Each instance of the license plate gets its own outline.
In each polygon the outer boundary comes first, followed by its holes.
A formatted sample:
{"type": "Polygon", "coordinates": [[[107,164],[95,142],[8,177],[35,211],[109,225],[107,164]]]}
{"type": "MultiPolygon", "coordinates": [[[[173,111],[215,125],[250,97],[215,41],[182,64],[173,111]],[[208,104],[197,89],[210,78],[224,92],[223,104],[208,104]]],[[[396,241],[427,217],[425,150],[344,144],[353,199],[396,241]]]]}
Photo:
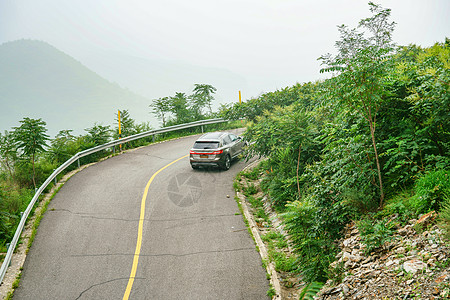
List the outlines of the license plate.
{"type": "Polygon", "coordinates": [[[208,155],[200,155],[200,158],[204,159],[208,159],[208,155]]]}

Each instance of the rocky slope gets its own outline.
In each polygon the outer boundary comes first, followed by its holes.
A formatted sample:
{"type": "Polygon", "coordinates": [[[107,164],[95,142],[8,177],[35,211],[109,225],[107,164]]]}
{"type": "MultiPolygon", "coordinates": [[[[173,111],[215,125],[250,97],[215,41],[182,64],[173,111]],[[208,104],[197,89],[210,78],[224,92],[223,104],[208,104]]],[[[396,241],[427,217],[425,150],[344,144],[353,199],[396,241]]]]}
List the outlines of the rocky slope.
{"type": "Polygon", "coordinates": [[[361,238],[358,230],[354,224],[347,225],[345,237],[340,243],[341,251],[337,256],[336,261],[331,265],[337,275],[342,274],[342,281],[338,285],[329,280],[315,299],[323,300],[340,299],[450,299],[450,253],[449,244],[442,239],[442,232],[435,224],[435,212],[423,216],[418,220],[411,220],[408,225],[399,228],[391,241],[384,244],[382,248],[368,255],[364,253],[365,245],[361,243],[361,238]]]}

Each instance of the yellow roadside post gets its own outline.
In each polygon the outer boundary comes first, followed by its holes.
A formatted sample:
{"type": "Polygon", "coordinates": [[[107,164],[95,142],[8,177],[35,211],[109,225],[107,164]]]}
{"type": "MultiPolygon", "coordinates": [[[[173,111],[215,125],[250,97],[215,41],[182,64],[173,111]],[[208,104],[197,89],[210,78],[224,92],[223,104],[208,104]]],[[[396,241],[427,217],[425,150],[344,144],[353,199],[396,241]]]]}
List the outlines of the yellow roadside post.
{"type": "MultiPolygon", "coordinates": [[[[241,97],[241,92],[239,89],[239,104],[243,103],[242,102],[241,97]]],[[[242,119],[241,122],[242,126],[244,123],[244,122],[242,119]]]]}
{"type": "MultiPolygon", "coordinates": [[[[121,121],[120,114],[120,110],[118,110],[118,121],[119,135],[119,139],[121,139],[121,121]]],[[[122,144],[119,145],[120,151],[121,152],[122,150],[122,144]]]]}

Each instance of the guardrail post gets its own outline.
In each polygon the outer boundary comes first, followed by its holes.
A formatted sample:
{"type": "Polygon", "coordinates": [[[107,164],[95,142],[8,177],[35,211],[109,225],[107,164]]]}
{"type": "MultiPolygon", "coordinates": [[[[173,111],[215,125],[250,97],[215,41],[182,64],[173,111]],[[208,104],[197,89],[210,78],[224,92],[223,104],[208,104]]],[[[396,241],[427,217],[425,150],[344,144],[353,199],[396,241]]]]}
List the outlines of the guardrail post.
{"type": "Polygon", "coordinates": [[[113,154],[115,154],[115,146],[112,147],[113,154]]]}
{"type": "Polygon", "coordinates": [[[202,124],[201,127],[201,132],[204,133],[204,129],[202,124]]]}
{"type": "Polygon", "coordinates": [[[80,161],[78,157],[77,161],[78,165],[78,168],[80,168],[80,161]]]}
{"type": "MultiPolygon", "coordinates": [[[[6,249],[7,253],[11,244],[10,243],[6,243],[6,249]]],[[[8,264],[8,267],[12,266],[11,265],[11,259],[8,264]]]]}
{"type": "Polygon", "coordinates": [[[155,141],[155,135],[156,134],[152,135],[152,143],[156,142],[155,141]]]}

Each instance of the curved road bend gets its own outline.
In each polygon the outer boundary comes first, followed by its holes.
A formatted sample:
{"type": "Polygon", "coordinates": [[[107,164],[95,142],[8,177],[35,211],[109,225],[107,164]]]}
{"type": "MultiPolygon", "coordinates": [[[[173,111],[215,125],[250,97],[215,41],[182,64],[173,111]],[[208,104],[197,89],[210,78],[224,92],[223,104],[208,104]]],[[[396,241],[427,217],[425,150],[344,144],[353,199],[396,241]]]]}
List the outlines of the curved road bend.
{"type": "Polygon", "coordinates": [[[232,182],[235,176],[244,166],[243,162],[235,162],[229,171],[224,172],[216,170],[191,170],[187,156],[162,170],[160,169],[187,154],[196,137],[188,137],[143,148],[114,157],[87,168],[73,176],[54,197],[42,221],[25,263],[19,288],[15,292],[14,299],[142,299],[267,299],[266,292],[269,287],[259,255],[240,215],[233,196],[232,182]],[[139,252],[137,245],[140,214],[145,214],[142,224],[142,242],[139,252]],[[143,212],[141,206],[145,188],[150,179],[159,170],[148,189],[143,212]],[[136,273],[131,280],[133,262],[137,263],[136,273]]]}

